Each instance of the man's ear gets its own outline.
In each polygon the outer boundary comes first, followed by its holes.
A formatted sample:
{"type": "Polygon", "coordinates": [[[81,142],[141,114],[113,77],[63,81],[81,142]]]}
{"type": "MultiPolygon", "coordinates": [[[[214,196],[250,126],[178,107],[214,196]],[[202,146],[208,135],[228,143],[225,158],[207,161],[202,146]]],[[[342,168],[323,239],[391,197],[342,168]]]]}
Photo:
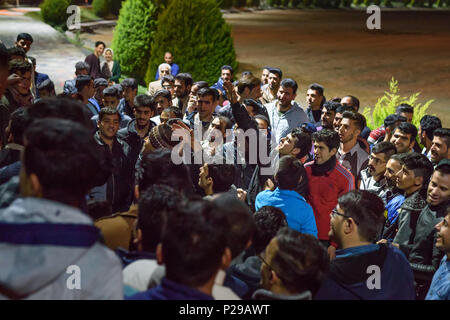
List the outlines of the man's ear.
{"type": "Polygon", "coordinates": [[[140,196],[139,186],[137,185],[135,185],[134,192],[135,197],[138,201],[140,196]]]}
{"type": "Polygon", "coordinates": [[[330,151],[331,154],[332,152],[332,155],[336,155],[336,154],[338,150],[337,148],[332,148],[330,151]]]}
{"type": "Polygon", "coordinates": [[[281,280],[273,269],[272,271],[271,269],[270,274],[270,279],[269,277],[270,283],[271,285],[280,284],[281,282],[281,280]]]}
{"type": "Polygon", "coordinates": [[[296,147],[292,149],[291,154],[292,155],[296,157],[299,153],[300,153],[301,149],[296,147]]]}
{"type": "Polygon", "coordinates": [[[160,243],[158,243],[156,250],[156,256],[157,262],[159,265],[163,265],[164,263],[163,255],[163,251],[162,244],[160,243]]]}
{"type": "Polygon", "coordinates": [[[422,176],[418,176],[414,178],[414,184],[417,186],[419,186],[423,184],[424,180],[422,176]]]}
{"type": "Polygon", "coordinates": [[[31,173],[29,177],[30,181],[30,185],[32,189],[34,196],[39,198],[43,196],[43,194],[42,187],[38,178],[36,174],[32,173],[31,173]]]}
{"type": "Polygon", "coordinates": [[[232,260],[232,256],[231,251],[229,247],[226,247],[222,256],[221,267],[222,270],[224,270],[228,269],[230,265],[232,260]]]}
{"type": "Polygon", "coordinates": [[[133,243],[137,245],[141,243],[142,241],[142,230],[138,228],[136,231],[135,236],[133,239],[133,243]]]}

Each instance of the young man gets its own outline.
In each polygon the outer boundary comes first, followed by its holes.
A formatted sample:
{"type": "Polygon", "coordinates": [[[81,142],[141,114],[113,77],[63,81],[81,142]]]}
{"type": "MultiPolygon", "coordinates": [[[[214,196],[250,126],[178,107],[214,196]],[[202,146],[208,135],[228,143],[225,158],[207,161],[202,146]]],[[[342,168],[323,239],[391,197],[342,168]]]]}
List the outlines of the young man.
{"type": "Polygon", "coordinates": [[[133,78],[127,78],[122,81],[121,85],[123,89],[123,97],[120,101],[118,108],[119,112],[128,116],[133,119],[134,119],[134,104],[135,98],[137,95],[138,88],[138,84],[136,80],[133,78]]]}
{"type": "Polygon", "coordinates": [[[424,147],[422,150],[422,154],[426,154],[429,159],[431,158],[431,154],[430,150],[432,145],[434,131],[437,129],[442,128],[441,120],[437,117],[429,115],[424,115],[420,121],[418,133],[419,138],[420,142],[424,147]]]}
{"type": "Polygon", "coordinates": [[[289,227],[302,233],[310,234],[317,237],[317,227],[313,211],[311,207],[302,196],[298,194],[295,190],[300,180],[306,179],[306,172],[301,162],[293,156],[283,156],[279,162],[279,167],[275,175],[275,180],[279,186],[274,191],[266,190],[259,193],[256,198],[255,205],[256,211],[265,206],[273,206],[281,209],[285,214],[289,227]]]}
{"type": "Polygon", "coordinates": [[[232,82],[233,76],[234,76],[234,72],[232,67],[228,65],[225,65],[221,67],[221,75],[217,82],[213,85],[211,87],[219,90],[224,93],[224,89],[223,84],[226,82],[232,82]]]}
{"type": "Polygon", "coordinates": [[[261,103],[263,104],[267,104],[272,102],[277,99],[277,95],[280,85],[280,83],[282,79],[282,72],[280,69],[276,68],[270,68],[269,71],[268,83],[261,88],[262,92],[261,103]]]}
{"type": "Polygon", "coordinates": [[[285,79],[281,81],[277,95],[277,100],[265,105],[271,124],[272,132],[275,136],[275,139],[277,143],[293,129],[302,125],[303,123],[308,122],[308,118],[304,110],[294,101],[298,87],[296,82],[291,79],[285,79]]]}
{"type": "Polygon", "coordinates": [[[81,75],[89,75],[89,71],[90,67],[86,62],[80,61],[75,64],[75,78],[70,80],[66,80],[64,84],[63,90],[64,94],[69,95],[70,95],[77,92],[76,89],[75,85],[76,81],[76,78],[81,75]]]}
{"type": "Polygon", "coordinates": [[[176,97],[172,101],[172,105],[177,107],[181,110],[183,115],[185,114],[188,105],[189,95],[191,88],[193,84],[192,76],[187,73],[179,73],[175,78],[175,93],[176,97]]]}
{"type": "Polygon", "coordinates": [[[198,91],[198,112],[194,112],[188,115],[187,119],[190,123],[191,128],[195,128],[197,126],[201,126],[203,135],[209,127],[215,113],[215,109],[219,96],[217,89],[211,88],[203,88],[198,91]]]}
{"type": "Polygon", "coordinates": [[[407,119],[406,122],[411,123],[412,123],[412,121],[414,113],[414,108],[408,104],[404,103],[405,104],[400,104],[396,109],[396,113],[397,115],[405,117],[407,119]]]}
{"type": "Polygon", "coordinates": [[[96,174],[103,169],[95,148],[95,143],[89,131],[79,124],[64,119],[43,119],[34,121],[26,132],[26,142],[22,160],[22,169],[20,180],[22,197],[16,200],[7,208],[0,211],[0,220],[3,227],[2,234],[10,237],[1,237],[1,253],[3,264],[0,280],[2,287],[0,295],[2,299],[26,299],[61,300],[90,299],[123,299],[122,287],[121,264],[115,254],[104,246],[100,241],[98,229],[93,226],[92,221],[85,213],[87,192],[94,184],[96,174]],[[71,278],[78,272],[82,279],[71,278]]]}
{"type": "Polygon", "coordinates": [[[308,181],[308,194],[307,198],[308,202],[312,206],[318,230],[318,238],[328,249],[330,257],[334,258],[335,246],[330,245],[328,233],[330,229],[330,212],[336,206],[338,197],[355,188],[355,180],[352,174],[340,164],[336,158],[336,154],[339,147],[340,141],[338,133],[330,130],[326,129],[313,133],[312,138],[314,146],[314,150],[315,160],[305,165],[308,181]]]}
{"type": "MultiPolygon", "coordinates": [[[[103,103],[104,107],[115,109],[119,110],[118,109],[120,102],[120,94],[116,86],[110,86],[106,87],[103,91],[103,103]]],[[[120,116],[120,129],[125,128],[127,127],[129,123],[132,119],[127,115],[120,112],[119,111],[120,116]]],[[[94,128],[97,128],[98,118],[99,120],[99,114],[95,115],[90,119],[92,120],[94,124],[94,128]]]]}
{"type": "Polygon", "coordinates": [[[366,120],[364,116],[358,113],[352,112],[344,112],[342,118],[339,131],[340,145],[337,155],[339,162],[352,173],[355,178],[359,177],[361,171],[367,167],[369,154],[362,148],[358,142],[358,137],[366,125],[366,120]]]}
{"type": "Polygon", "coordinates": [[[89,103],[89,99],[93,96],[95,91],[94,88],[94,83],[93,79],[89,76],[85,75],[81,75],[76,78],[76,82],[75,85],[78,93],[82,96],[83,100],[83,104],[85,104],[90,117],[92,117],[99,114],[97,109],[93,104],[89,103]]]}
{"type": "Polygon", "coordinates": [[[395,146],[397,150],[397,153],[403,153],[412,152],[413,148],[416,141],[417,132],[417,128],[412,124],[408,122],[402,122],[395,130],[390,140],[395,146]]]}
{"type": "Polygon", "coordinates": [[[270,242],[265,251],[264,257],[259,256],[262,261],[261,274],[261,285],[263,289],[257,290],[253,295],[252,299],[275,300],[311,300],[320,287],[329,267],[329,261],[326,252],[323,248],[318,240],[310,235],[306,235],[286,227],[281,229],[275,237],[270,242]]]}
{"type": "Polygon", "coordinates": [[[387,116],[384,120],[384,125],[372,131],[371,132],[368,139],[367,138],[368,143],[372,145],[380,142],[385,141],[389,142],[390,141],[395,130],[398,125],[402,122],[406,122],[406,118],[403,117],[396,114],[392,114],[387,116]]]}
{"type": "Polygon", "coordinates": [[[270,72],[269,69],[271,68],[268,66],[264,66],[261,75],[261,87],[267,84],[268,84],[268,80],[270,72]]]}
{"type": "Polygon", "coordinates": [[[432,145],[430,149],[431,156],[430,157],[433,164],[437,164],[444,159],[450,159],[450,128],[441,128],[435,130],[433,136],[432,145]]]}
{"type": "MultiPolygon", "coordinates": [[[[176,76],[179,72],[179,66],[173,62],[173,55],[170,51],[166,51],[168,52],[165,52],[164,57],[165,63],[169,65],[170,67],[170,73],[172,76],[176,76]]],[[[164,76],[159,73],[159,67],[158,69],[155,78],[155,80],[158,80],[164,76]]]]}
{"type": "Polygon", "coordinates": [[[336,108],[335,116],[333,122],[334,131],[339,132],[340,126],[342,119],[343,113],[348,111],[353,112],[354,112],[354,108],[350,106],[345,106],[341,105],[336,108]]]}
{"type": "Polygon", "coordinates": [[[414,299],[413,273],[405,256],[395,247],[382,244],[373,244],[384,219],[384,205],[380,198],[371,192],[359,190],[353,190],[339,197],[337,207],[331,211],[331,228],[329,234],[330,238],[338,244],[340,249],[336,251],[336,259],[331,262],[330,273],[324,281],[315,298],[319,300],[337,299],[344,300],[410,300],[414,299]]]}
{"type": "Polygon", "coordinates": [[[94,96],[90,98],[88,104],[89,104],[93,107],[94,107],[99,111],[101,110],[100,109],[104,107],[103,102],[103,91],[107,86],[108,88],[108,82],[106,79],[102,78],[98,78],[94,80],[94,96]]]}
{"type": "Polygon", "coordinates": [[[237,193],[236,189],[233,184],[235,177],[235,167],[230,164],[209,164],[205,163],[200,169],[198,182],[198,186],[203,189],[205,196],[211,196],[218,193],[222,193],[227,192],[236,197],[237,197],[237,193]]]}
{"type": "Polygon", "coordinates": [[[24,50],[25,53],[24,60],[28,62],[33,65],[33,67],[31,77],[31,91],[33,95],[33,97],[36,97],[36,88],[37,84],[36,79],[35,68],[36,64],[36,60],[26,56],[28,52],[31,48],[31,46],[34,41],[31,35],[27,33],[20,33],[17,37],[16,39],[15,46],[24,50]]]}
{"type": "Polygon", "coordinates": [[[342,106],[338,103],[333,101],[328,101],[323,104],[322,108],[321,121],[321,128],[319,125],[318,130],[325,129],[334,130],[334,121],[337,110],[337,109],[342,106]]]}
{"type": "Polygon", "coordinates": [[[310,123],[311,123],[317,127],[321,125],[321,121],[322,107],[325,102],[324,92],[324,88],[321,84],[314,83],[309,86],[306,95],[306,101],[308,105],[306,112],[310,123]]]}
{"type": "MultiPolygon", "coordinates": [[[[150,120],[154,122],[154,123],[159,124],[161,123],[160,118],[160,116],[164,110],[172,106],[172,97],[170,91],[164,89],[156,92],[152,99],[153,99],[153,104],[155,105],[156,111],[155,116],[150,120]]],[[[180,114],[181,114],[180,118],[184,118],[182,114],[180,109],[180,114]]]]}
{"type": "Polygon", "coordinates": [[[99,58],[102,55],[105,48],[105,43],[101,41],[97,41],[96,43],[95,41],[95,48],[93,53],[89,55],[85,58],[85,62],[89,64],[90,68],[89,70],[89,74],[93,80],[102,77],[99,58]]]}

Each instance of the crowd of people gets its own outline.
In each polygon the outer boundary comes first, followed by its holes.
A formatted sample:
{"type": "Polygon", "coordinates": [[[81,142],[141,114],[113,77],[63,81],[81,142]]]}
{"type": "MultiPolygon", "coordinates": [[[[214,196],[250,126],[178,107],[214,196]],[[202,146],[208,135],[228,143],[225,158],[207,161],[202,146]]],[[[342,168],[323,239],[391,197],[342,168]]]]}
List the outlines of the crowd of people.
{"type": "Polygon", "coordinates": [[[100,41],[96,42],[94,53],[75,63],[75,77],[65,82],[62,93],[58,94],[50,77],[37,71],[36,60],[27,54],[34,41],[30,34],[20,33],[12,48],[0,47],[0,299],[120,299],[145,300],[178,299],[209,300],[299,300],[426,299],[449,300],[450,293],[450,129],[444,127],[437,116],[423,115],[418,128],[413,124],[414,108],[407,104],[398,105],[394,114],[387,115],[382,126],[373,130],[368,128],[357,97],[350,95],[325,99],[325,87],[317,83],[307,86],[305,108],[295,101],[299,87],[295,79],[285,78],[279,68],[264,66],[260,77],[248,71],[238,74],[228,64],[221,67],[219,80],[214,85],[193,77],[176,64],[172,52],[167,52],[146,94],[138,94],[138,80],[131,78],[122,79],[119,62],[113,59],[113,51],[100,41]]]}

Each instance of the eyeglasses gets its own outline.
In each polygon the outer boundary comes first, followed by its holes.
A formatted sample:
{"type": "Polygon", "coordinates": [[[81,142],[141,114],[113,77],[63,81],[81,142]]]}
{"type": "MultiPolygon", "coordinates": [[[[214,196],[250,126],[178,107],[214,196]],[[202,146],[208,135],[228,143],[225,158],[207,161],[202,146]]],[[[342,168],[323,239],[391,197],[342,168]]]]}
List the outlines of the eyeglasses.
{"type": "Polygon", "coordinates": [[[382,160],[372,156],[373,155],[369,155],[369,160],[374,162],[375,165],[378,165],[382,163],[386,163],[388,161],[382,161],[382,160]]]}
{"type": "Polygon", "coordinates": [[[346,219],[350,219],[350,218],[354,221],[356,225],[360,225],[359,224],[353,217],[347,216],[338,212],[336,208],[334,208],[331,212],[332,216],[339,215],[337,216],[341,216],[346,219]]]}

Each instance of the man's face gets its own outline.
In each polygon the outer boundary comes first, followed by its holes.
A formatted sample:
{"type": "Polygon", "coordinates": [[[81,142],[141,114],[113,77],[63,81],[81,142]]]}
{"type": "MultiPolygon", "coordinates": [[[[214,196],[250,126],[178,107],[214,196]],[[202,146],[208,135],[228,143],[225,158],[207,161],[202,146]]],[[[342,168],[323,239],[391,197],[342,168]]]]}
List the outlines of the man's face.
{"type": "Polygon", "coordinates": [[[113,114],[115,115],[104,115],[103,119],[97,123],[100,131],[100,135],[105,138],[110,139],[114,138],[116,134],[119,129],[120,122],[119,115],[113,114]]]}
{"type": "Polygon", "coordinates": [[[279,87],[280,81],[280,80],[277,74],[271,73],[269,73],[268,83],[271,90],[275,90],[279,87]]]}
{"type": "Polygon", "coordinates": [[[448,254],[450,251],[450,226],[449,228],[450,220],[450,215],[448,212],[447,214],[443,220],[434,227],[438,230],[437,231],[436,248],[448,254]]]}
{"type": "Polygon", "coordinates": [[[329,150],[328,146],[323,142],[314,141],[314,150],[315,162],[317,165],[321,165],[327,161],[334,155],[335,155],[337,151],[334,147],[332,150],[329,150]]]}
{"type": "Polygon", "coordinates": [[[450,157],[450,150],[447,145],[444,138],[442,137],[434,136],[432,141],[432,145],[430,149],[431,153],[431,160],[436,163],[444,159],[449,159],[450,157]]]}
{"type": "Polygon", "coordinates": [[[263,289],[270,290],[272,287],[271,281],[272,277],[271,275],[272,271],[270,266],[268,265],[272,265],[273,258],[274,258],[276,254],[279,249],[278,246],[277,239],[275,236],[270,242],[266,248],[265,252],[265,256],[264,261],[265,259],[266,263],[263,262],[261,265],[261,279],[260,283],[263,289]]]}
{"type": "Polygon", "coordinates": [[[169,103],[168,99],[162,96],[157,96],[159,97],[155,98],[154,103],[156,104],[157,112],[160,116],[162,112],[162,111],[170,106],[169,103]]]}
{"type": "Polygon", "coordinates": [[[413,170],[410,170],[404,165],[403,164],[402,169],[398,175],[397,185],[397,189],[398,188],[402,190],[406,190],[410,189],[415,186],[418,181],[417,180],[413,170]]]}
{"type": "Polygon", "coordinates": [[[172,97],[174,96],[175,89],[174,88],[174,83],[168,82],[163,82],[162,85],[163,89],[168,90],[170,92],[172,97]]]}
{"type": "Polygon", "coordinates": [[[346,143],[351,141],[355,141],[356,143],[356,139],[360,133],[360,131],[356,126],[354,121],[348,118],[343,118],[340,124],[339,132],[339,136],[342,143],[346,143]]]}
{"type": "Polygon", "coordinates": [[[188,91],[183,81],[177,80],[175,80],[175,85],[174,83],[175,89],[175,93],[177,98],[185,98],[188,93],[189,93],[190,89],[190,87],[188,91]]]}
{"type": "Polygon", "coordinates": [[[148,124],[150,119],[153,115],[153,114],[150,107],[135,107],[133,111],[136,121],[137,125],[140,127],[144,127],[148,124]]]}
{"type": "Polygon", "coordinates": [[[123,95],[126,101],[133,101],[136,96],[137,92],[137,89],[134,89],[130,87],[125,87],[123,93],[123,95]]]}
{"type": "Polygon", "coordinates": [[[296,96],[293,91],[293,88],[285,88],[281,86],[280,85],[277,96],[281,106],[284,108],[286,108],[290,106],[293,99],[294,100],[296,96]]]}
{"type": "Polygon", "coordinates": [[[450,199],[450,174],[444,174],[438,171],[434,171],[427,189],[427,201],[431,206],[436,206],[450,199]]]}
{"type": "Polygon", "coordinates": [[[167,64],[171,65],[173,61],[173,57],[171,53],[165,53],[164,58],[164,59],[167,64]]]}
{"type": "Polygon", "coordinates": [[[309,107],[310,107],[313,109],[319,109],[320,106],[323,99],[323,96],[319,95],[319,94],[317,90],[309,89],[307,91],[306,97],[306,101],[309,107]]]}
{"type": "Polygon", "coordinates": [[[391,138],[390,142],[394,144],[398,153],[405,153],[410,151],[413,145],[414,141],[412,142],[410,141],[411,135],[403,132],[398,129],[396,129],[392,137],[391,138]]]}
{"type": "Polygon", "coordinates": [[[103,44],[98,45],[95,49],[95,51],[97,56],[101,56],[102,55],[105,48],[103,44]]]}
{"type": "Polygon", "coordinates": [[[353,104],[351,97],[343,97],[341,100],[340,104],[343,106],[350,106],[354,108],[357,113],[359,111],[353,104]]]}
{"type": "Polygon", "coordinates": [[[341,113],[336,113],[334,119],[333,124],[335,132],[336,130],[339,133],[340,126],[342,119],[343,114],[341,113]]]}
{"type": "Polygon", "coordinates": [[[329,129],[332,130],[334,129],[333,123],[334,123],[335,116],[335,112],[333,111],[329,111],[327,108],[323,107],[322,109],[321,118],[323,128],[329,129]]]}
{"type": "Polygon", "coordinates": [[[32,43],[31,41],[22,39],[17,42],[16,41],[16,46],[21,48],[24,49],[25,53],[26,53],[30,50],[32,43]]]}
{"type": "Polygon", "coordinates": [[[203,118],[208,117],[214,112],[216,105],[217,107],[217,102],[212,96],[206,95],[198,98],[198,107],[199,115],[203,118]]]}
{"type": "MultiPolygon", "coordinates": [[[[330,216],[330,230],[328,234],[328,235],[332,241],[336,242],[337,244],[341,244],[341,239],[343,232],[343,224],[345,220],[345,218],[337,214],[333,214],[331,211],[330,216]]],[[[336,208],[337,212],[344,215],[345,214],[338,204],[336,208]]]]}
{"type": "Polygon", "coordinates": [[[161,78],[165,76],[170,74],[169,68],[167,67],[161,67],[159,71],[160,77],[161,78]]]}
{"type": "Polygon", "coordinates": [[[268,82],[269,74],[269,70],[267,69],[263,69],[261,76],[261,83],[263,84],[267,84],[268,82]]]}
{"type": "Polygon", "coordinates": [[[231,81],[232,77],[231,71],[226,69],[222,69],[224,70],[221,70],[221,77],[224,82],[229,81],[231,81]]]}
{"type": "Polygon", "coordinates": [[[261,86],[257,85],[251,90],[249,96],[250,98],[255,100],[259,100],[260,97],[261,99],[262,93],[261,86]]]}
{"type": "Polygon", "coordinates": [[[406,121],[410,123],[412,123],[413,115],[413,113],[409,113],[404,112],[400,113],[400,116],[402,116],[406,118],[407,119],[406,121]]]}
{"type": "Polygon", "coordinates": [[[104,96],[103,99],[103,103],[105,107],[107,107],[111,108],[116,109],[118,105],[120,100],[115,96],[104,96]]]}
{"type": "Polygon", "coordinates": [[[31,80],[31,71],[30,71],[23,73],[19,72],[21,71],[17,71],[16,74],[21,78],[19,82],[15,85],[15,87],[20,94],[25,95],[29,93],[30,92],[31,80]]]}
{"type": "Polygon", "coordinates": [[[375,153],[371,153],[368,164],[368,171],[374,178],[378,180],[377,178],[384,176],[385,170],[386,172],[386,167],[387,163],[385,159],[385,155],[384,153],[380,153],[376,154],[375,153]]]}
{"type": "MultiPolygon", "coordinates": [[[[295,138],[293,138],[291,134],[288,134],[287,136],[281,139],[276,149],[277,149],[281,156],[282,155],[290,155],[295,148],[295,138]]],[[[299,152],[298,147],[297,150],[294,150],[299,152]]]]}
{"type": "Polygon", "coordinates": [[[398,176],[402,169],[402,166],[400,162],[394,159],[390,159],[387,163],[386,166],[386,170],[384,174],[384,176],[388,185],[388,186],[392,187],[396,186],[398,178],[398,176]]]}

